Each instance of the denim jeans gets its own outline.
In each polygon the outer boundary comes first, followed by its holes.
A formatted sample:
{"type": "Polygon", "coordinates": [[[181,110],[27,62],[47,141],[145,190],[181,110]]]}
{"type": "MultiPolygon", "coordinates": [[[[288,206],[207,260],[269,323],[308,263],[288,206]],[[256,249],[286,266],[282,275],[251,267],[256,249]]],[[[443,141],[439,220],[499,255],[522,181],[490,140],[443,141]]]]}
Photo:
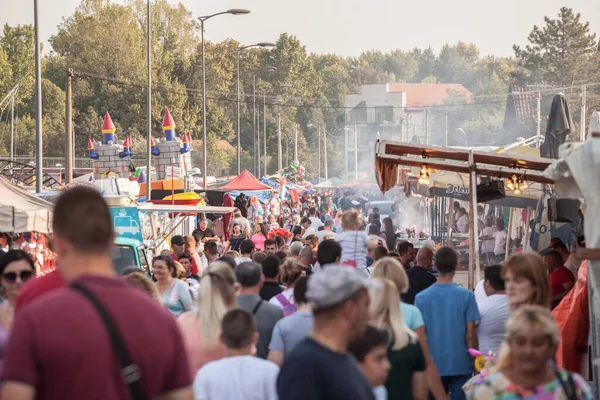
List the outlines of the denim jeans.
{"type": "Polygon", "coordinates": [[[465,374],[467,375],[445,376],[441,376],[442,383],[446,392],[446,393],[450,392],[450,400],[466,400],[466,397],[462,387],[472,376],[472,374],[465,374]]]}

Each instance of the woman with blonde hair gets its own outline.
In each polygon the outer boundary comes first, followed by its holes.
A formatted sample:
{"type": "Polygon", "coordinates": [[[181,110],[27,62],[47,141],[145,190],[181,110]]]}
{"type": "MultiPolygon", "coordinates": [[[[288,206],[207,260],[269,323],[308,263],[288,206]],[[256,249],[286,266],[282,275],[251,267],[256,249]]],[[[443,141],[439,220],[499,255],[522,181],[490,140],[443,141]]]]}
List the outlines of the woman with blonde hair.
{"type": "Polygon", "coordinates": [[[132,270],[124,270],[122,275],[123,279],[136,288],[140,289],[148,294],[156,301],[160,304],[161,303],[159,295],[157,290],[155,286],[152,281],[146,274],[136,267],[132,267],[131,266],[132,270]]]}
{"type": "Polygon", "coordinates": [[[193,378],[200,368],[209,362],[225,357],[226,353],[225,346],[218,340],[221,333],[221,322],[224,315],[230,310],[237,306],[236,295],[236,280],[232,268],[224,262],[215,261],[201,279],[199,286],[197,304],[195,309],[182,315],[178,320],[181,332],[185,343],[191,370],[193,378]]]}
{"type": "Polygon", "coordinates": [[[547,269],[544,264],[542,258],[538,253],[532,252],[525,252],[513,255],[503,264],[501,275],[505,282],[505,287],[509,305],[511,311],[514,311],[521,306],[527,304],[539,305],[550,309],[552,300],[550,286],[547,269]]]}
{"type": "MultiPolygon", "coordinates": [[[[427,383],[430,390],[436,400],[448,399],[445,391],[437,368],[431,356],[428,345],[425,326],[421,312],[416,306],[400,301],[399,302],[402,317],[405,323],[410,330],[414,331],[418,338],[425,357],[427,367],[426,370],[427,383]]],[[[405,293],[409,287],[409,283],[407,275],[404,268],[398,259],[390,257],[385,257],[375,263],[371,277],[376,278],[387,279],[394,283],[399,293],[405,293]]]]}
{"type": "Polygon", "coordinates": [[[388,279],[374,278],[382,284],[383,288],[369,291],[371,301],[369,310],[371,317],[370,324],[379,329],[386,331],[389,335],[388,348],[388,358],[391,364],[391,368],[385,384],[389,400],[400,400],[409,399],[426,400],[428,396],[427,380],[425,375],[426,365],[426,360],[416,334],[408,328],[402,317],[400,305],[400,296],[396,285],[388,279]]]}
{"type": "Polygon", "coordinates": [[[342,224],[343,232],[336,236],[336,241],[342,246],[342,252],[341,263],[355,268],[360,272],[368,276],[369,274],[366,268],[366,260],[368,252],[367,247],[368,237],[365,231],[361,231],[360,228],[362,223],[360,214],[356,211],[350,210],[344,213],[342,217],[342,224]]]}
{"type": "Polygon", "coordinates": [[[469,389],[466,394],[468,399],[521,399],[542,400],[546,399],[563,400],[587,400],[593,398],[592,391],[583,378],[577,374],[558,369],[553,360],[556,349],[559,342],[559,334],[555,323],[547,306],[531,305],[524,304],[519,307],[506,322],[506,344],[500,354],[498,364],[493,373],[469,389]]]}

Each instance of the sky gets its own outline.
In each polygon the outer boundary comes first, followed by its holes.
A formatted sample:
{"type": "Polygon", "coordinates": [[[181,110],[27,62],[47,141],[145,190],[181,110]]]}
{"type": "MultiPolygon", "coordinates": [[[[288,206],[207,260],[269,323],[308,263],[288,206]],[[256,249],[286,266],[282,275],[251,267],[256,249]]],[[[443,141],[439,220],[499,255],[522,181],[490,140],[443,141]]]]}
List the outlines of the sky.
{"type": "MultiPolygon", "coordinates": [[[[232,37],[245,45],[263,41],[276,41],[281,33],[286,32],[297,37],[310,53],[333,53],[345,56],[358,56],[362,51],[375,49],[386,51],[397,49],[408,50],[416,47],[425,48],[431,46],[437,51],[446,43],[455,43],[459,41],[475,43],[480,49],[482,55],[512,56],[514,44],[525,45],[527,37],[534,25],[543,25],[543,16],[555,18],[562,6],[573,8],[575,12],[581,13],[583,21],[589,21],[592,32],[600,33],[600,0],[421,0],[415,1],[381,0],[180,0],[196,17],[211,14],[231,8],[248,8],[252,14],[238,16],[226,15],[209,20],[206,24],[206,39],[216,41],[232,37]]],[[[72,15],[81,0],[40,0],[40,35],[44,43],[55,32],[62,19],[72,15]]],[[[12,0],[0,0],[0,24],[8,23],[12,25],[33,23],[33,1],[19,2],[12,0]]],[[[169,0],[173,5],[179,1],[169,0]]]]}

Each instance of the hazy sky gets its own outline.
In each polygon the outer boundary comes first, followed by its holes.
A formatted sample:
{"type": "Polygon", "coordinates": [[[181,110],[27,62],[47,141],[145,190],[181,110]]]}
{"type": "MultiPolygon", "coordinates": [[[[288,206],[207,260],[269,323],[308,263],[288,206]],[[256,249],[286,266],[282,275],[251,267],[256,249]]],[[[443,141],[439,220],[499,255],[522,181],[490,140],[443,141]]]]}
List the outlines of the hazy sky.
{"type": "MultiPolygon", "coordinates": [[[[253,13],[242,16],[220,16],[206,23],[206,38],[217,41],[230,37],[247,44],[263,41],[275,41],[281,32],[287,32],[298,37],[310,52],[357,56],[362,50],[377,49],[385,51],[398,48],[403,49],[431,46],[438,50],[444,43],[462,41],[477,43],[483,54],[512,55],[512,44],[525,44],[527,36],[534,24],[542,25],[544,16],[556,17],[561,6],[570,7],[582,14],[583,21],[589,21],[593,32],[600,33],[600,0],[421,0],[415,1],[382,0],[181,0],[183,4],[196,16],[214,13],[230,8],[249,8],[253,13]]],[[[56,30],[63,17],[69,17],[81,0],[39,0],[41,35],[43,41],[47,40],[56,30]]],[[[33,1],[0,0],[0,24],[24,24],[33,22],[33,1]]]]}

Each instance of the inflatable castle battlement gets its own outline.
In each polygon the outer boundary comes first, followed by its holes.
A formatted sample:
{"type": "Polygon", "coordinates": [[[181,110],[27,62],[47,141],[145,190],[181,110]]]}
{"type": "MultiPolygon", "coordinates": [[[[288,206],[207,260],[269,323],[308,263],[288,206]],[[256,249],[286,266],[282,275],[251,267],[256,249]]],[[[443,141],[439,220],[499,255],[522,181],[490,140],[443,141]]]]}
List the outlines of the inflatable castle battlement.
{"type": "Polygon", "coordinates": [[[154,164],[160,181],[171,177],[171,170],[174,174],[174,177],[182,179],[185,174],[191,167],[191,153],[192,148],[191,141],[191,134],[185,132],[182,138],[177,137],[175,130],[176,125],[167,107],[164,118],[163,123],[164,141],[156,140],[152,137],[152,154],[154,157],[154,164]]]}
{"type": "Polygon", "coordinates": [[[129,136],[122,141],[117,141],[115,134],[115,127],[109,113],[106,111],[102,127],[103,141],[94,143],[90,138],[88,141],[88,157],[93,159],[94,179],[100,179],[102,176],[112,172],[117,174],[121,177],[127,177],[129,174],[129,165],[133,154],[132,147],[133,143],[129,136]]]}

